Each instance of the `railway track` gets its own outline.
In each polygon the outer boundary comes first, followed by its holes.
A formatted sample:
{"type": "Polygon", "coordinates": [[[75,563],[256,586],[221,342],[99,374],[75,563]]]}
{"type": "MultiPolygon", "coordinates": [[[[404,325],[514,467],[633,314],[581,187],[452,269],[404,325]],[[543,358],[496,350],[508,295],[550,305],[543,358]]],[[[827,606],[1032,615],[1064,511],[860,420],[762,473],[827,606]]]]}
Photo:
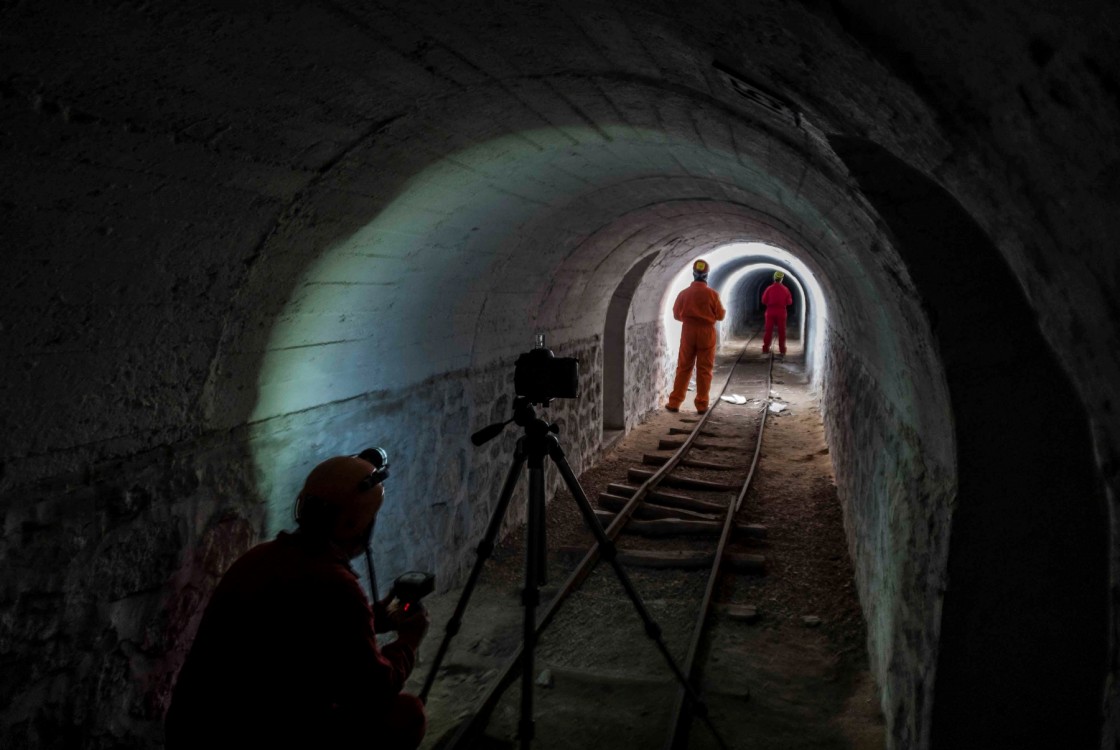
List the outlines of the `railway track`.
{"type": "MultiPolygon", "coordinates": [[[[658,577],[663,587],[680,578],[680,587],[701,594],[692,599],[695,616],[682,658],[679,641],[673,663],[692,690],[677,682],[665,724],[663,748],[685,748],[697,717],[707,720],[693,699],[703,685],[706,639],[714,605],[719,605],[733,618],[750,621],[756,614],[747,603],[718,602],[726,576],[759,575],[765,571],[766,558],[758,552],[758,543],[768,535],[765,527],[738,520],[757,465],[770,402],[772,360],[744,360],[742,352],[730,366],[724,366],[722,384],[713,391],[710,409],[702,415],[682,411],[656,448],[597,495],[595,514],[605,530],[607,555],[602,544],[559,552],[583,556],[536,618],[538,636],[547,629],[570,596],[583,587],[602,556],[609,558],[613,545],[617,560],[624,569],[658,577]],[[733,391],[747,398],[746,404],[734,404],[720,399],[733,391]],[[703,575],[704,586],[696,586],[697,575],[703,575]]],[[[521,673],[523,654],[520,647],[509,659],[480,700],[474,713],[460,725],[445,747],[464,750],[473,746],[505,691],[521,673]]],[[[709,729],[720,746],[717,727],[709,725],[709,729]]]]}

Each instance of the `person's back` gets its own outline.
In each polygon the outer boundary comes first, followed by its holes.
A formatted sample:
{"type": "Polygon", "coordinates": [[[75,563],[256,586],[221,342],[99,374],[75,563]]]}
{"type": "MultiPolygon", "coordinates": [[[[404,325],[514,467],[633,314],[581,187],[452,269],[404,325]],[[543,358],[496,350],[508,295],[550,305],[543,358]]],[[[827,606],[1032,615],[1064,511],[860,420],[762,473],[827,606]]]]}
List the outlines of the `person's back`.
{"type": "Polygon", "coordinates": [[[357,744],[386,748],[416,748],[423,737],[427,720],[421,701],[401,691],[429,621],[421,606],[406,615],[387,599],[377,603],[380,622],[399,637],[383,649],[377,645],[373,612],[348,561],[365,549],[385,492],[381,484],[388,472],[356,456],[341,456],[322,462],[311,472],[297,501],[296,518],[300,530],[250,549],[229,568],[213,593],[175,687],[165,723],[168,750],[216,746],[263,746],[322,747],[357,744]]]}
{"type": "Polygon", "coordinates": [[[725,315],[718,293],[707,285],[709,265],[703,260],[697,260],[693,265],[693,282],[678,294],[673,307],[674,318],[682,323],[682,329],[677,368],[672,389],[666,407],[669,411],[678,411],[685,397],[687,388],[694,366],[696,371],[696,392],[694,403],[699,413],[704,413],[707,409],[716,348],[718,343],[715,323],[723,319],[725,315]]]}
{"type": "Polygon", "coordinates": [[[788,288],[779,282],[774,282],[765,289],[762,296],[762,302],[767,308],[766,312],[783,316],[785,316],[787,306],[793,304],[792,295],[788,288]]]}
{"type": "Polygon", "coordinates": [[[283,534],[276,540],[253,548],[234,564],[213,594],[189,657],[181,673],[167,719],[168,749],[211,746],[216,740],[257,743],[275,737],[287,744],[320,743],[328,736],[337,740],[371,733],[370,706],[388,706],[412,666],[412,652],[386,653],[382,663],[377,663],[369,607],[353,573],[344,562],[292,535],[283,534]],[[370,680],[371,672],[381,673],[385,679],[370,680]]]}
{"type": "Polygon", "coordinates": [[[713,325],[718,321],[723,319],[725,313],[722,307],[718,293],[702,281],[695,281],[679,293],[674,305],[674,319],[687,323],[698,325],[713,325]]]}
{"type": "Polygon", "coordinates": [[[778,330],[779,349],[781,356],[786,354],[786,327],[787,307],[793,303],[792,295],[789,290],[782,282],[784,278],[784,272],[776,271],[773,276],[774,282],[764,290],[761,300],[765,307],[765,328],[762,351],[765,355],[770,352],[770,347],[774,328],[778,330]]]}

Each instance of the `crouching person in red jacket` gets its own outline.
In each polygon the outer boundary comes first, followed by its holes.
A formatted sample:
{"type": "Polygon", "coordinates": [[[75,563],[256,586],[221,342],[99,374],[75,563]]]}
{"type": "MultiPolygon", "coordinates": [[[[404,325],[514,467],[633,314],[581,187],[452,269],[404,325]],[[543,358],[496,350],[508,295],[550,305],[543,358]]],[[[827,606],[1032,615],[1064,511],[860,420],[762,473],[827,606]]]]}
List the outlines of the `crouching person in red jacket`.
{"type": "Polygon", "coordinates": [[[401,693],[429,623],[422,606],[406,614],[388,599],[371,606],[348,562],[364,551],[383,499],[386,471],[358,457],[342,456],[326,460],[309,473],[296,505],[298,530],[252,548],[233,564],[214,591],[178,680],[166,719],[168,749],[216,747],[362,747],[382,749],[417,748],[426,730],[425,709],[417,697],[401,693]],[[380,649],[374,633],[396,630],[397,640],[380,649]]]}

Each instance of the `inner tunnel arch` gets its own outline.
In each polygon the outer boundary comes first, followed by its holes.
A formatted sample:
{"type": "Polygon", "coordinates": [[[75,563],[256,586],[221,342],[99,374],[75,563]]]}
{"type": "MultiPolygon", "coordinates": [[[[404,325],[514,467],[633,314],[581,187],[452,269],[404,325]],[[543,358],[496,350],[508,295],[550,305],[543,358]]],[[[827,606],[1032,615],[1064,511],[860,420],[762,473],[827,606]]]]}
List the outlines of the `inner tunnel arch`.
{"type": "MultiPolygon", "coordinates": [[[[868,382],[895,411],[875,428],[886,435],[896,420],[910,425],[949,420],[916,308],[890,253],[873,248],[874,221],[858,202],[839,212],[836,203],[849,200],[849,187],[827,170],[807,170],[796,192],[741,153],[733,155],[691,140],[619,129],[605,142],[599,132],[568,127],[564,135],[583,137],[575,154],[602,170],[607,157],[620,164],[618,175],[600,174],[590,184],[542,179],[570,161],[574,144],[551,133],[506,134],[418,172],[391,196],[360,206],[347,221],[348,235],[315,248],[289,273],[293,291],[282,304],[253,313],[240,331],[270,331],[267,343],[227,346],[248,365],[256,361],[261,410],[252,415],[249,441],[273,529],[286,523],[287,508],[312,455],[351,451],[352,446],[380,442],[397,446],[404,496],[387,501],[377,528],[378,567],[427,567],[449,583],[469,564],[471,542],[485,525],[511,448],[498,442],[473,452],[465,440],[473,428],[509,417],[513,358],[528,346],[531,332],[544,331],[557,354],[582,359],[584,401],[558,404],[550,417],[561,424],[574,469],[587,464],[601,448],[603,343],[607,311],[618,282],[639,258],[653,256],[633,293],[627,323],[656,355],[635,380],[642,401],[626,405],[629,420],[654,407],[666,380],[664,333],[658,324],[664,293],[684,259],[738,242],[761,241],[798,249],[798,259],[822,283],[821,300],[841,300],[816,353],[822,382],[828,381],[832,335],[858,328],[867,334],[852,350],[869,373],[868,382]],[[489,160],[513,157],[525,169],[501,190],[474,188],[496,170],[489,160]],[[276,403],[267,398],[290,389],[295,401],[276,403]],[[344,322],[355,335],[339,337],[335,322],[344,322]],[[934,380],[915,382],[902,374],[917,371],[934,380]],[[659,159],[662,173],[649,174],[650,159],[659,159]],[[512,185],[525,189],[517,198],[508,194],[512,185]],[[671,149],[675,157],[666,166],[663,152],[671,149]]],[[[296,260],[290,245],[297,236],[280,233],[266,255],[272,261],[296,260]]],[[[890,618],[870,623],[874,637],[887,644],[902,635],[890,618]]],[[[944,471],[945,446],[931,440],[922,459],[944,471]]],[[[369,179],[357,166],[343,161],[338,168],[346,182],[369,179]]],[[[310,205],[322,206],[341,191],[338,185],[306,197],[310,205]]],[[[245,304],[275,293],[266,286],[245,295],[245,304]]],[[[871,591],[907,571],[895,571],[867,584],[871,591]]],[[[885,677],[889,665],[872,648],[875,670],[885,677]]],[[[756,149],[781,145],[751,142],[756,149]]],[[[919,618],[930,616],[919,602],[919,618]]]]}
{"type": "MultiPolygon", "coordinates": [[[[513,358],[541,328],[558,352],[581,358],[587,400],[555,407],[577,469],[601,451],[607,310],[619,281],[638,259],[655,254],[632,297],[625,330],[656,363],[666,358],[654,308],[682,261],[731,241],[763,240],[794,249],[820,281],[830,315],[813,358],[890,745],[894,748],[1027,747],[1111,747],[1120,735],[1120,509],[1120,368],[1116,200],[1118,5],[1093,1],[1062,13],[1032,3],[735,3],[367,4],[311,1],[274,4],[117,3],[98,8],[20,2],[6,5],[5,198],[0,205],[11,242],[3,276],[6,445],[0,465],[8,569],[2,608],[8,704],[0,729],[45,744],[79,736],[110,744],[158,744],[158,720],[198,619],[192,613],[231,559],[290,520],[290,502],[308,468],[322,456],[382,443],[398,466],[377,540],[379,564],[431,567],[448,586],[467,560],[510,453],[501,441],[475,452],[464,440],[473,428],[508,416],[513,358]],[[984,290],[1012,301],[985,321],[999,336],[959,320],[981,294],[954,300],[961,281],[926,267],[943,261],[994,282],[984,290]],[[1019,477],[1002,453],[1017,440],[1047,447],[1019,477]],[[990,456],[1015,483],[1001,487],[975,470],[990,456]],[[1101,707],[1097,662],[1109,673],[1103,722],[1092,713],[1101,707]],[[1004,369],[1001,386],[987,393],[971,386],[1004,369]],[[1027,323],[1022,337],[1002,331],[1006,315],[1027,323]],[[1112,515],[1099,509],[1100,482],[1107,484],[1112,515]],[[994,258],[1011,268],[975,274],[994,258]],[[1043,601],[1023,581],[1061,596],[1043,601]]],[[[642,365],[625,380],[627,420],[655,401],[659,369],[642,365]]]]}
{"type": "MultiPolygon", "coordinates": [[[[821,373],[817,364],[826,345],[827,308],[824,290],[811,269],[800,257],[806,254],[803,250],[794,252],[785,247],[799,247],[787,240],[776,238],[769,242],[751,241],[743,239],[712,247],[702,255],[713,265],[707,283],[720,294],[728,315],[719,326],[721,341],[730,335],[745,336],[752,332],[737,324],[745,309],[756,310],[759,304],[760,289],[751,302],[745,301],[741,287],[752,278],[766,276],[769,284],[769,274],[776,270],[783,270],[794,293],[793,319],[798,325],[797,334],[803,342],[808,376],[815,386],[820,386],[821,373]]],[[[666,369],[671,370],[675,362],[671,355],[681,327],[672,318],[671,307],[676,294],[691,282],[690,268],[684,266],[675,276],[664,296],[662,317],[667,351],[666,369]]],[[[764,286],[760,281],[755,287],[764,286]]]]}
{"type": "Polygon", "coordinates": [[[990,239],[958,202],[935,182],[872,141],[836,137],[832,142],[895,237],[895,243],[917,285],[934,331],[952,403],[958,468],[944,582],[939,596],[943,605],[931,727],[931,747],[942,750],[1007,746],[1096,748],[1107,663],[1109,618],[1105,594],[1109,580],[1106,503],[1094,469],[1090,423],[1072,383],[1041,332],[1020,285],[990,239]]]}
{"type": "Polygon", "coordinates": [[[775,264],[753,264],[737,271],[725,284],[728,291],[727,298],[734,307],[734,315],[729,311],[727,327],[731,333],[742,335],[755,331],[763,322],[765,309],[761,301],[762,294],[773,281],[773,273],[780,270],[786,274],[783,282],[790,291],[793,302],[788,308],[787,338],[803,342],[806,336],[807,320],[811,307],[804,287],[798,277],[786,268],[775,264]]]}
{"type": "Polygon", "coordinates": [[[628,344],[634,343],[627,340],[626,327],[633,295],[646,269],[656,258],[656,254],[651,254],[641,259],[628,270],[611,297],[606,316],[603,338],[603,429],[617,431],[626,429],[626,405],[625,401],[626,379],[626,364],[628,360],[628,344]]]}

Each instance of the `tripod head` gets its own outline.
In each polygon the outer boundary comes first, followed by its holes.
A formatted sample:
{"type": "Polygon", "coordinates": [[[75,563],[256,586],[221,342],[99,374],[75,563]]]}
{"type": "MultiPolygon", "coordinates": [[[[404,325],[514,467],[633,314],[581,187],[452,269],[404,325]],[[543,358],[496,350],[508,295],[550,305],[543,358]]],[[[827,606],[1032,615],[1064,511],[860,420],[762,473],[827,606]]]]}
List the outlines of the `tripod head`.
{"type": "MultiPolygon", "coordinates": [[[[514,415],[508,420],[489,425],[472,434],[471,441],[476,447],[481,446],[501,434],[505,427],[512,422],[524,428],[525,434],[529,436],[542,436],[548,433],[559,434],[559,427],[554,423],[549,423],[537,417],[534,402],[528,397],[519,396],[514,399],[514,415]]],[[[547,403],[541,405],[547,406],[547,403]]]]}

